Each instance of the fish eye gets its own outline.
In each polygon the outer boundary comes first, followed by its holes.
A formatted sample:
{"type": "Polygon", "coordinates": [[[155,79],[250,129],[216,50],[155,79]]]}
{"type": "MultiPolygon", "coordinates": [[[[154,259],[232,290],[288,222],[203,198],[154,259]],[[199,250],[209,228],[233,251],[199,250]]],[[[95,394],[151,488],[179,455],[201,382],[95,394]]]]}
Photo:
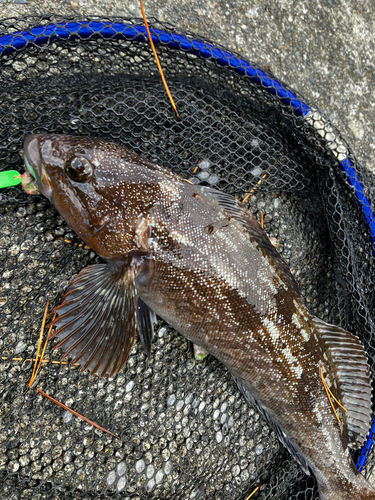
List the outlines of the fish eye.
{"type": "Polygon", "coordinates": [[[72,159],[68,160],[65,166],[65,170],[67,174],[73,181],[81,183],[88,181],[92,175],[93,170],[92,166],[90,162],[87,158],[83,157],[73,157],[72,159]]]}

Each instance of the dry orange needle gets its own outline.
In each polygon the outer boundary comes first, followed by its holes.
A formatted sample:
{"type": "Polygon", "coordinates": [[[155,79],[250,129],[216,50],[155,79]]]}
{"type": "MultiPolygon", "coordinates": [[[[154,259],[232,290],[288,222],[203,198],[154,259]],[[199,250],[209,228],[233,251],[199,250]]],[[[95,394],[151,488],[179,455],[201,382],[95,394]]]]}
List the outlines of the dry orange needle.
{"type": "Polygon", "coordinates": [[[177,117],[179,117],[179,115],[173,99],[165,79],[163,73],[154,45],[150,32],[146,18],[143,6],[143,4],[142,0],[140,0],[140,6],[148,37],[155,60],[165,89],[169,99],[177,117]]]}
{"type": "MultiPolygon", "coordinates": [[[[50,335],[53,325],[51,325],[48,330],[45,342],[43,348],[40,358],[38,366],[34,378],[36,377],[39,371],[43,358],[45,351],[50,335]]],[[[56,315],[56,313],[55,313],[52,319],[52,321],[55,319],[56,315]]]]}
{"type": "Polygon", "coordinates": [[[262,177],[263,178],[259,180],[256,185],[245,197],[242,201],[242,203],[245,203],[252,193],[256,190],[257,186],[261,184],[262,180],[267,176],[266,172],[262,177]]]}
{"type": "Polygon", "coordinates": [[[77,417],[88,423],[98,429],[120,440],[122,439],[117,435],[109,431],[95,423],[66,406],[53,398],[38,388],[36,388],[37,392],[38,392],[43,396],[50,400],[65,410],[71,413],[77,417]]]}
{"type": "Polygon", "coordinates": [[[332,393],[325,380],[323,374],[323,368],[321,364],[320,369],[320,374],[323,385],[329,401],[333,411],[338,421],[340,422],[340,420],[335,409],[331,399],[331,396],[342,409],[346,412],[348,412],[348,410],[343,407],[338,401],[332,393]]]}
{"type": "Polygon", "coordinates": [[[35,361],[33,371],[29,381],[28,386],[30,388],[34,381],[37,373],[37,365],[39,358],[39,353],[41,345],[43,334],[46,319],[48,308],[49,303],[48,299],[46,304],[43,318],[39,337],[38,346],[35,361]]]}
{"type": "MultiPolygon", "coordinates": [[[[31,387],[37,375],[41,365],[42,361],[49,361],[43,359],[46,347],[50,336],[51,330],[53,325],[51,325],[47,333],[46,339],[43,347],[41,355],[39,360],[39,354],[42,341],[43,333],[48,309],[49,301],[47,300],[42,322],[39,338],[38,345],[33,371],[30,379],[28,385],[29,389],[31,387]]],[[[109,431],[76,412],[45,393],[45,392],[37,388],[36,389],[40,394],[53,402],[67,411],[68,411],[77,417],[85,421],[96,428],[120,440],[122,439],[115,434],[109,431]]],[[[54,320],[56,315],[55,314],[53,320],[54,320]]]]}
{"type": "Polygon", "coordinates": [[[263,484],[259,484],[253,491],[245,500],[249,500],[260,488],[262,485],[263,484]]]}

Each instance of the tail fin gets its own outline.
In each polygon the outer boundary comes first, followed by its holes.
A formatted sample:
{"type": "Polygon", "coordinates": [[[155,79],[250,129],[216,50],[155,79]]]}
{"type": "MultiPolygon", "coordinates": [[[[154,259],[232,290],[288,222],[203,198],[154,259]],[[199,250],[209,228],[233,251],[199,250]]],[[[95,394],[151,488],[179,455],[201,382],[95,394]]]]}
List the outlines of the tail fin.
{"type": "Polygon", "coordinates": [[[357,470],[355,469],[354,464],[350,463],[350,473],[345,466],[340,468],[334,473],[331,469],[328,475],[326,470],[324,474],[317,473],[314,471],[318,482],[319,494],[319,500],[375,500],[375,490],[357,470]]]}

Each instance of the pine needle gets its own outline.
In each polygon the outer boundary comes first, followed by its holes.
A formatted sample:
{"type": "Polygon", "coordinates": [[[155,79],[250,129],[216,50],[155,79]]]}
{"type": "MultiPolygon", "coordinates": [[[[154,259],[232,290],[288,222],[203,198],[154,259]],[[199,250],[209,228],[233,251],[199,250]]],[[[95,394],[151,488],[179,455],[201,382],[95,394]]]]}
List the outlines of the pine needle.
{"type": "Polygon", "coordinates": [[[332,393],[325,380],[323,374],[323,368],[321,364],[320,369],[320,374],[322,382],[332,409],[339,423],[340,421],[331,399],[331,396],[341,408],[347,412],[349,412],[340,404],[332,393]]]}
{"type": "Polygon", "coordinates": [[[267,173],[266,173],[261,177],[263,178],[259,180],[255,186],[245,197],[242,201],[244,204],[251,195],[257,188],[261,183],[263,179],[267,176],[267,173]]]}
{"type": "MultiPolygon", "coordinates": [[[[34,378],[36,377],[39,371],[43,358],[45,351],[50,335],[53,325],[51,325],[48,330],[47,334],[43,348],[39,362],[34,378]]],[[[53,322],[56,316],[56,313],[55,313],[52,319],[53,322]]]]}
{"type": "Polygon", "coordinates": [[[42,341],[43,333],[47,314],[49,302],[49,300],[47,300],[41,327],[40,332],[37,350],[34,366],[28,385],[28,388],[30,388],[34,381],[36,376],[37,371],[37,364],[39,357],[39,353],[42,341]]]}
{"type": "Polygon", "coordinates": [[[245,500],[248,500],[261,488],[262,484],[259,484],[253,491],[245,500]]]}
{"type": "MultiPolygon", "coordinates": [[[[49,327],[40,358],[39,359],[39,354],[42,342],[44,328],[48,310],[49,301],[47,300],[42,322],[39,338],[36,356],[32,374],[29,381],[28,386],[30,388],[34,382],[36,378],[40,368],[42,362],[50,362],[50,360],[44,360],[43,358],[53,325],[49,327]]],[[[40,394],[72,414],[88,423],[98,429],[116,438],[117,439],[122,440],[119,436],[111,432],[95,423],[66,406],[61,403],[55,399],[48,395],[43,391],[36,387],[36,391],[40,393],[40,394]]],[[[24,361],[22,358],[11,358],[14,360],[24,361]]],[[[66,363],[51,361],[54,363],[64,364],[66,363]]],[[[55,314],[52,321],[55,319],[56,314],[55,314]]],[[[2,357],[2,359],[8,359],[3,357],[2,357]]]]}
{"type": "Polygon", "coordinates": [[[331,396],[340,407],[347,413],[348,413],[348,411],[336,398],[333,394],[329,387],[328,386],[327,384],[327,388],[331,396]]]}
{"type": "Polygon", "coordinates": [[[73,244],[75,246],[80,247],[78,248],[83,247],[85,249],[90,249],[92,248],[87,245],[85,245],[82,243],[73,242],[69,240],[61,238],[58,238],[62,241],[69,244],[73,244]]]}
{"type": "Polygon", "coordinates": [[[179,117],[179,115],[173,99],[165,79],[163,73],[152,39],[146,18],[143,6],[143,4],[142,0],[140,0],[140,6],[142,14],[148,37],[155,60],[162,80],[165,89],[169,99],[177,117],[179,117]]]}
{"type": "MultiPolygon", "coordinates": [[[[36,358],[31,359],[15,358],[10,358],[2,356],[0,359],[2,360],[11,361],[34,362],[36,361],[36,358]]],[[[45,359],[41,359],[40,362],[43,363],[48,363],[64,365],[68,365],[70,363],[67,361],[61,361],[45,359]]],[[[71,364],[71,366],[80,366],[79,362],[74,364],[71,364]]]]}
{"type": "Polygon", "coordinates": [[[261,218],[260,225],[263,230],[264,227],[264,215],[262,211],[261,214],[261,218]]]}
{"type": "Polygon", "coordinates": [[[77,417],[93,426],[98,429],[116,438],[117,439],[121,440],[121,438],[117,435],[93,422],[87,418],[83,416],[66,406],[50,396],[38,388],[36,388],[37,392],[41,393],[40,394],[56,404],[65,410],[71,413],[77,417]]]}

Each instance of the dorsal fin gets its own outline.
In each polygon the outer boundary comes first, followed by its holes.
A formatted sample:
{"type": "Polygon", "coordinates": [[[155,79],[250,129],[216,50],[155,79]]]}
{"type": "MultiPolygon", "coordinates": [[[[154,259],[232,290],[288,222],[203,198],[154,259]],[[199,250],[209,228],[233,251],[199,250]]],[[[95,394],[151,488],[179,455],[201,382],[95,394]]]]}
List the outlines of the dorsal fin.
{"type": "Polygon", "coordinates": [[[335,376],[341,396],[341,404],[347,409],[346,420],[347,424],[349,441],[348,446],[356,448],[362,445],[365,439],[371,424],[371,412],[372,388],[369,367],[363,346],[357,337],[350,333],[338,327],[334,326],[314,317],[313,322],[319,333],[320,337],[324,342],[331,360],[332,375],[335,376]]]}
{"type": "Polygon", "coordinates": [[[228,215],[240,223],[243,229],[248,232],[250,236],[261,248],[264,252],[282,272],[284,277],[298,295],[300,297],[300,291],[298,286],[288,267],[283,260],[280,255],[270,241],[267,235],[258,222],[245,206],[241,204],[233,197],[227,194],[208,187],[200,187],[200,196],[204,202],[212,206],[217,205],[228,215]]]}
{"type": "Polygon", "coordinates": [[[242,393],[248,401],[254,408],[265,420],[275,432],[277,436],[280,441],[286,448],[290,453],[294,459],[298,462],[305,474],[310,475],[310,471],[308,467],[307,463],[302,455],[298,450],[294,444],[279,426],[279,425],[274,422],[264,408],[262,408],[254,398],[250,392],[245,388],[241,382],[232,375],[238,387],[242,393]]]}

